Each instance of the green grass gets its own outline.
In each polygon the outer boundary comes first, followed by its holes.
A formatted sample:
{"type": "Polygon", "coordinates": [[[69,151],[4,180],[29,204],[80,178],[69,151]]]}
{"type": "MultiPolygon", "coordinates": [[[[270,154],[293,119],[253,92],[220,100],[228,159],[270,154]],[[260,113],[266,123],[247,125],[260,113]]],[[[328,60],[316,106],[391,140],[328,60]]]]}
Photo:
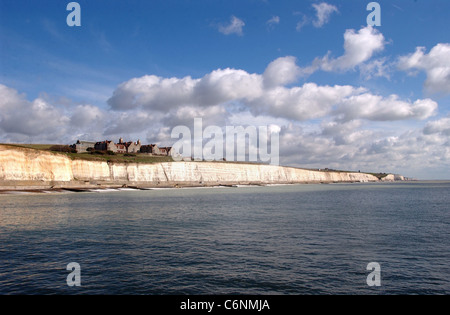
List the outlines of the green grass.
{"type": "Polygon", "coordinates": [[[124,156],[124,154],[106,155],[108,154],[102,155],[86,153],[59,153],[66,155],[72,159],[75,159],[91,161],[103,161],[119,163],[145,163],[147,164],[165,162],[173,162],[172,157],[168,156],[152,156],[136,154],[136,156],[124,156]]]}
{"type": "Polygon", "coordinates": [[[149,156],[145,154],[137,154],[134,156],[124,156],[124,154],[106,155],[108,154],[103,155],[86,153],[70,153],[51,151],[49,149],[56,144],[2,144],[5,145],[20,148],[25,148],[37,150],[41,151],[45,151],[60,155],[65,155],[74,160],[76,159],[80,160],[95,161],[103,161],[121,163],[148,163],[173,162],[172,157],[168,156],[149,156]]]}
{"type": "Polygon", "coordinates": [[[47,150],[52,146],[55,144],[2,144],[5,145],[19,147],[34,149],[39,150],[47,150]]]}

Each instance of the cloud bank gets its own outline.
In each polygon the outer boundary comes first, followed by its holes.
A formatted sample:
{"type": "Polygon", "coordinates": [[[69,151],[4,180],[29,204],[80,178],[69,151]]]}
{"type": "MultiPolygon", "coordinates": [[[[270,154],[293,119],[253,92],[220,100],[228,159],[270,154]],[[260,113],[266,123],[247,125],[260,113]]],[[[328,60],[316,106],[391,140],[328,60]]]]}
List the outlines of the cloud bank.
{"type": "MultiPolygon", "coordinates": [[[[88,104],[62,103],[43,94],[31,101],[13,88],[0,84],[0,138],[2,142],[72,143],[78,139],[91,140],[117,140],[120,136],[130,140],[140,139],[145,142],[171,145],[175,140],[170,138],[171,129],[178,125],[192,126],[195,117],[202,117],[204,125],[277,125],[280,132],[280,155],[282,165],[374,171],[396,171],[421,175],[424,169],[437,170],[450,167],[450,117],[434,117],[440,113],[438,103],[430,98],[403,99],[398,95],[380,95],[363,86],[337,84],[329,85],[307,82],[299,84],[300,80],[317,71],[341,73],[377,63],[373,56],[384,49],[386,42],[383,35],[372,27],[365,27],[358,30],[347,30],[344,35],[344,54],[333,58],[331,52],[304,67],[298,65],[296,57],[286,56],[275,59],[260,73],[251,73],[245,70],[229,68],[213,70],[200,77],[167,77],[147,75],[130,79],[118,85],[107,102],[108,109],[88,104]]],[[[431,91],[449,93],[449,44],[438,44],[428,52],[419,46],[414,53],[398,58],[398,70],[410,72],[423,71],[428,75],[424,86],[431,91]]]]}
{"type": "MultiPolygon", "coordinates": [[[[165,78],[152,75],[132,79],[119,85],[108,102],[113,110],[141,110],[149,112],[169,112],[179,108],[205,108],[219,105],[225,107],[230,104],[238,103],[241,108],[250,112],[255,116],[264,115],[282,118],[298,122],[330,116],[343,121],[358,119],[363,119],[375,121],[392,121],[414,119],[424,120],[434,115],[437,109],[437,103],[429,99],[419,99],[414,102],[400,100],[398,95],[392,95],[385,97],[373,94],[361,87],[336,85],[332,86],[321,86],[314,83],[306,83],[301,86],[290,87],[289,84],[295,83],[302,74],[302,68],[296,65],[296,59],[292,56],[278,58],[271,62],[262,74],[250,73],[243,70],[230,68],[214,70],[200,78],[194,79],[189,76],[181,78],[165,78]]],[[[341,58],[335,59],[336,64],[344,64],[348,68],[347,53],[341,58]]],[[[364,53],[357,61],[367,60],[369,53],[364,53]]]]}

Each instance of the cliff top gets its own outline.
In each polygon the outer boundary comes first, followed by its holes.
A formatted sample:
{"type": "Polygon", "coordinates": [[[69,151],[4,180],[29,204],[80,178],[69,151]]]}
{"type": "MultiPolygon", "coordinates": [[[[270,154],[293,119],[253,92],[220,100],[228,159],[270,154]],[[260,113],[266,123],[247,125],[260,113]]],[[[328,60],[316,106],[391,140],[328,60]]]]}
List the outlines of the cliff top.
{"type": "Polygon", "coordinates": [[[54,151],[52,148],[60,146],[61,145],[49,144],[0,144],[0,146],[3,146],[20,150],[21,149],[38,151],[67,156],[73,160],[77,159],[81,160],[96,161],[102,161],[118,163],[148,163],[173,162],[173,159],[169,156],[151,156],[143,154],[119,154],[117,153],[113,155],[101,152],[84,153],[62,152],[58,151],[54,151]]]}
{"type": "MultiPolygon", "coordinates": [[[[2,147],[19,150],[28,150],[66,156],[73,160],[82,160],[115,163],[135,163],[150,164],[166,162],[174,162],[171,156],[152,156],[145,154],[121,154],[115,153],[113,156],[106,153],[99,154],[99,152],[81,153],[61,152],[53,151],[52,148],[59,146],[54,144],[0,144],[0,149],[2,147]]],[[[306,170],[323,172],[346,173],[354,173],[369,174],[374,176],[381,180],[389,175],[388,173],[376,173],[370,172],[350,171],[330,169],[326,168],[322,169],[311,169],[286,166],[284,167],[306,170]]],[[[253,165],[258,164],[264,165],[261,163],[256,163],[241,161],[211,161],[214,163],[228,163],[249,164],[253,165]]],[[[195,161],[199,163],[203,161],[195,161]]]]}

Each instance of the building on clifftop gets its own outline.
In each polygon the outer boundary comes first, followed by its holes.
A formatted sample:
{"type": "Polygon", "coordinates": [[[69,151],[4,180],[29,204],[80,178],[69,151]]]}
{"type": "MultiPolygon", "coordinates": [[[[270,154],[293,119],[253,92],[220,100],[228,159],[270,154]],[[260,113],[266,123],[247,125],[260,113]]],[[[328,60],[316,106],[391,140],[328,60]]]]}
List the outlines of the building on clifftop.
{"type": "Polygon", "coordinates": [[[105,140],[107,141],[97,142],[95,145],[95,150],[100,151],[111,151],[115,153],[136,153],[140,152],[141,144],[140,139],[136,142],[125,142],[124,143],[123,138],[120,138],[118,143],[114,143],[113,141],[105,140]]]}
{"type": "Polygon", "coordinates": [[[81,153],[88,152],[86,151],[90,148],[94,149],[96,143],[94,142],[78,140],[77,141],[74,145],[70,146],[75,149],[78,152],[76,153],[81,153]]]}
{"type": "Polygon", "coordinates": [[[145,145],[141,146],[140,151],[141,153],[145,153],[154,155],[165,156],[170,156],[172,153],[172,147],[159,147],[155,144],[151,144],[149,145],[145,145]]]}

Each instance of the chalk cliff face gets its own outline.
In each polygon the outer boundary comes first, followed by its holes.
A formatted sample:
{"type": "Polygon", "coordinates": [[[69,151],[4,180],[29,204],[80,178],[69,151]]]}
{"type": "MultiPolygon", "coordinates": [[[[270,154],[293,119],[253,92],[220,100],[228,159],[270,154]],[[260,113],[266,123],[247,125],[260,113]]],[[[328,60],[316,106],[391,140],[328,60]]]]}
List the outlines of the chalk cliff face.
{"type": "Polygon", "coordinates": [[[61,154],[22,148],[0,145],[0,186],[4,187],[15,188],[27,186],[31,188],[44,187],[74,187],[128,185],[147,187],[186,185],[256,184],[343,182],[374,182],[379,181],[377,177],[363,173],[313,171],[294,168],[268,165],[233,163],[205,162],[175,162],[148,164],[124,163],[111,163],[96,161],[73,160],[61,154]]]}
{"type": "Polygon", "coordinates": [[[388,174],[386,177],[382,178],[382,181],[403,181],[405,180],[404,176],[396,174],[388,174]]]}
{"type": "Polygon", "coordinates": [[[72,166],[72,161],[68,158],[62,155],[53,154],[49,152],[47,152],[29,149],[17,148],[0,145],[0,180],[14,180],[18,181],[23,180],[50,181],[54,180],[61,181],[69,181],[73,179],[72,166]]]}

